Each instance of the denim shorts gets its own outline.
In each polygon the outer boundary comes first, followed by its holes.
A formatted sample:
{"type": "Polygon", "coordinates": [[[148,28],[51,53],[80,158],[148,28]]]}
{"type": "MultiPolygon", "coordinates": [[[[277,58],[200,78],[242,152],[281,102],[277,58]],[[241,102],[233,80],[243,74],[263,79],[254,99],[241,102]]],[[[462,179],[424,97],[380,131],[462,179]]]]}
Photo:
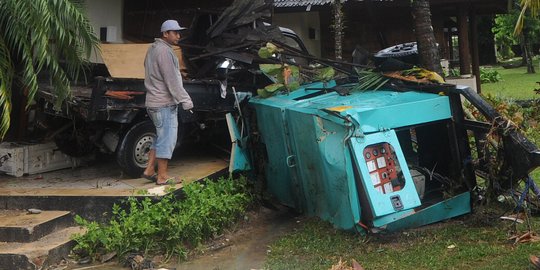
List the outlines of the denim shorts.
{"type": "Polygon", "coordinates": [[[178,105],[169,106],[157,108],[147,108],[147,112],[154,125],[156,128],[157,138],[153,142],[151,149],[155,149],[156,153],[156,157],[162,159],[171,159],[176,143],[177,139],[178,125],[178,105]]]}

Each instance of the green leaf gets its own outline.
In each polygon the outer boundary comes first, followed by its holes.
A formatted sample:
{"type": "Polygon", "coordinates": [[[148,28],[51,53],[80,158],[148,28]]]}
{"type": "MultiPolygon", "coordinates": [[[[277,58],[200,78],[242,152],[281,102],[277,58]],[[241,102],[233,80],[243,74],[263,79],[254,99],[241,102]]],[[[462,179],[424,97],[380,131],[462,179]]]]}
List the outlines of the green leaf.
{"type": "Polygon", "coordinates": [[[261,71],[267,75],[271,76],[275,76],[280,74],[281,72],[282,74],[283,66],[280,64],[260,64],[259,67],[261,71]]]}
{"type": "Polygon", "coordinates": [[[270,93],[268,92],[264,89],[258,89],[257,92],[258,96],[262,97],[263,98],[267,98],[273,95],[273,93],[270,93]]]}
{"type": "Polygon", "coordinates": [[[263,89],[266,91],[270,93],[276,92],[276,91],[284,89],[284,84],[279,83],[276,83],[268,85],[263,89]]]}
{"type": "Polygon", "coordinates": [[[17,1],[0,1],[0,106],[3,113],[0,125],[0,136],[1,138],[9,126],[9,114],[11,107],[12,84],[17,86],[12,91],[28,90],[27,104],[31,104],[38,90],[37,74],[44,69],[50,74],[56,100],[55,104],[58,108],[63,100],[70,96],[70,79],[76,81],[79,76],[83,74],[88,59],[92,51],[97,49],[99,41],[93,32],[93,29],[82,8],[81,1],[59,0],[19,0],[17,1]],[[9,55],[17,55],[13,60],[9,55]]]}
{"type": "Polygon", "coordinates": [[[269,51],[270,50],[266,47],[261,47],[258,52],[259,57],[266,59],[271,57],[273,53],[269,51]]]}
{"type": "Polygon", "coordinates": [[[299,78],[300,74],[300,70],[298,66],[290,65],[292,66],[288,66],[291,71],[291,76],[295,78],[299,78]]]}
{"type": "Polygon", "coordinates": [[[327,81],[329,81],[333,79],[335,75],[335,70],[331,67],[325,67],[327,68],[322,68],[317,70],[317,75],[315,76],[316,80],[327,81]]]}
{"type": "Polygon", "coordinates": [[[288,89],[291,91],[294,91],[300,88],[300,83],[297,81],[293,82],[292,82],[288,85],[288,89]]]}
{"type": "Polygon", "coordinates": [[[282,50],[278,48],[275,44],[268,42],[266,45],[266,47],[271,54],[273,54],[277,52],[281,52],[282,50]]]}

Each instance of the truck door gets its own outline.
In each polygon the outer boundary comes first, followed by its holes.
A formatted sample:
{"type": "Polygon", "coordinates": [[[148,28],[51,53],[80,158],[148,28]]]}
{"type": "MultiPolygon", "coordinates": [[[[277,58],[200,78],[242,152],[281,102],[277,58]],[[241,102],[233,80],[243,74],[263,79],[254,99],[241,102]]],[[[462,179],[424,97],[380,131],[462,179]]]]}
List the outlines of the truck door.
{"type": "Polygon", "coordinates": [[[359,196],[363,198],[362,202],[366,202],[369,205],[362,205],[362,209],[370,212],[370,216],[374,219],[407,210],[419,206],[421,203],[405,159],[400,147],[396,134],[394,130],[381,132],[367,135],[363,137],[353,137],[350,141],[350,145],[358,171],[359,179],[357,181],[361,182],[362,187],[359,196]]]}

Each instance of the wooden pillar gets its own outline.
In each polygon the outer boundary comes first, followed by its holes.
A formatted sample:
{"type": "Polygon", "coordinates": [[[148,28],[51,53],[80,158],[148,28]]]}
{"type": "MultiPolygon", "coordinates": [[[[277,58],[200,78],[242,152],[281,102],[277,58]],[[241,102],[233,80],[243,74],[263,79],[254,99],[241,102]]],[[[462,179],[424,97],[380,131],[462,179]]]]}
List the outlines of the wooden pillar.
{"type": "Polygon", "coordinates": [[[477,92],[481,94],[480,66],[479,61],[479,55],[478,34],[479,36],[478,29],[478,22],[476,14],[474,9],[472,9],[470,15],[471,37],[471,47],[472,67],[472,71],[475,76],[476,80],[477,92]]]}
{"type": "Polygon", "coordinates": [[[453,48],[453,36],[452,31],[451,33],[452,28],[449,28],[448,35],[448,45],[449,49],[448,54],[448,60],[450,61],[454,59],[453,48]]]}
{"type": "Polygon", "coordinates": [[[469,41],[468,12],[468,6],[464,5],[459,6],[458,19],[458,26],[459,48],[460,70],[460,74],[464,75],[465,74],[471,74],[471,61],[469,49],[470,47],[469,41]]]}

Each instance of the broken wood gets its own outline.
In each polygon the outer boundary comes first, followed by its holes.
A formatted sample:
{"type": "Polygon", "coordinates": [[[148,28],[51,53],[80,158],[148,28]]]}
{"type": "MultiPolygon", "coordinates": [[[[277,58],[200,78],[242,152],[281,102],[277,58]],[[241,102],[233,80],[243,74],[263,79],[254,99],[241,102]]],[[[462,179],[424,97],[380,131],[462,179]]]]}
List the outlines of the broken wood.
{"type": "Polygon", "coordinates": [[[105,92],[105,96],[107,96],[113,98],[126,100],[130,100],[136,98],[132,95],[141,95],[145,94],[145,92],[137,91],[115,91],[109,90],[105,92]]]}

